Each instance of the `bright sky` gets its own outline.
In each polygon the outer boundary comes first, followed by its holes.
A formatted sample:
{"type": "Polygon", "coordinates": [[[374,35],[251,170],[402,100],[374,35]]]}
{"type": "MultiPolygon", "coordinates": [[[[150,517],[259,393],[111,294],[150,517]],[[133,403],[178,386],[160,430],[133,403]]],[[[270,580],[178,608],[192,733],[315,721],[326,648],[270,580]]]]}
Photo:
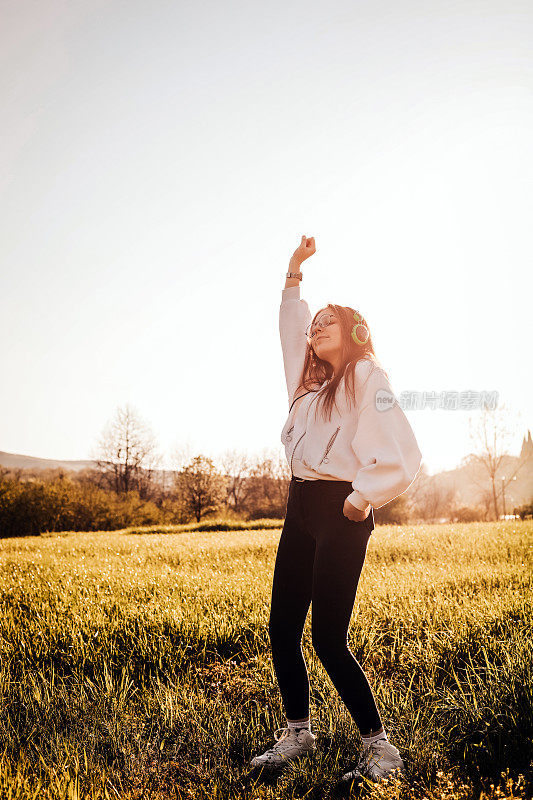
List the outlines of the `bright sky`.
{"type": "MultiPolygon", "coordinates": [[[[378,356],[389,374],[394,391],[497,391],[517,426],[512,452],[518,452],[525,429],[533,426],[531,336],[533,169],[533,9],[530,0],[438,2],[395,0],[269,3],[147,0],[4,0],[0,33],[1,192],[0,287],[0,450],[47,458],[84,459],[118,406],[129,402],[151,424],[170,467],[173,448],[186,446],[215,458],[228,448],[260,453],[264,448],[282,449],[280,434],[288,409],[278,329],[279,305],[289,259],[303,234],[316,237],[317,252],[303,267],[302,293],[313,313],[329,301],[359,308],[368,320],[378,356]]],[[[467,412],[425,409],[407,412],[429,471],[454,467],[468,451],[467,412]]]]}

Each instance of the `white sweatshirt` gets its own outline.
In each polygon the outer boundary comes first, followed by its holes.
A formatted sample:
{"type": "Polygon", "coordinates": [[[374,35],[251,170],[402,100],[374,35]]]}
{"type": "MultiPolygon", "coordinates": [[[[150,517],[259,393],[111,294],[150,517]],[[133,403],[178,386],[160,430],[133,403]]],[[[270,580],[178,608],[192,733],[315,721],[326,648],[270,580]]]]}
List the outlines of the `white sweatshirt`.
{"type": "Polygon", "coordinates": [[[369,505],[380,508],[407,490],[420,470],[422,455],[411,427],[393,392],[385,372],[369,356],[359,360],[355,368],[356,403],[349,406],[346,399],[344,376],[340,381],[336,395],[337,408],[333,406],[331,420],[324,420],[320,409],[315,412],[320,384],[312,391],[301,389],[296,397],[295,392],[300,385],[307,345],[305,331],[312,318],[306,301],[300,298],[300,285],[283,289],[279,317],[279,326],[289,401],[289,414],[281,432],[281,439],[293,474],[302,478],[352,481],[353,491],[346,499],[361,511],[369,505]],[[298,396],[304,398],[298,403],[294,403],[298,396]]]}

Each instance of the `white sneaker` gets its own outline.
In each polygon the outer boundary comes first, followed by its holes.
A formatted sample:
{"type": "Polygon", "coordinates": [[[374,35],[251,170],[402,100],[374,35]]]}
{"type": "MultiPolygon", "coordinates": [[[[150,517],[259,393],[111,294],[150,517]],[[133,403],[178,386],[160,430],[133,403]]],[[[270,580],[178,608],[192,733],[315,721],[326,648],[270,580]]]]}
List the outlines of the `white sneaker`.
{"type": "Polygon", "coordinates": [[[315,736],[306,728],[299,729],[298,731],[286,727],[275,731],[274,736],[276,740],[276,744],[261,755],[255,756],[251,761],[252,767],[259,767],[276,768],[282,766],[288,762],[306,753],[316,750],[315,736]]]}
{"type": "Polygon", "coordinates": [[[396,778],[405,773],[405,767],[399,753],[398,749],[387,740],[379,740],[363,747],[363,752],[355,768],[342,776],[341,780],[346,782],[365,777],[375,782],[379,782],[386,778],[396,778]]]}

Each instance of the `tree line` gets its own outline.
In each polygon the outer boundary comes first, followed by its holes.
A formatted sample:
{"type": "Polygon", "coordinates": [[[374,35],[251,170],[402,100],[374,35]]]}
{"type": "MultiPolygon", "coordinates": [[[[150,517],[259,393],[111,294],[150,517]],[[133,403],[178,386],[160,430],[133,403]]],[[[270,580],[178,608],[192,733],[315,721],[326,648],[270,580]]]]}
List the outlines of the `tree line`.
{"type": "MultiPolygon", "coordinates": [[[[45,471],[0,468],[0,536],[37,535],[44,532],[75,530],[114,530],[137,526],[176,525],[216,518],[222,522],[279,519],[281,525],[285,513],[291,471],[282,452],[264,452],[256,458],[228,449],[217,464],[203,453],[190,457],[175,453],[176,469],[161,470],[161,459],[152,430],[131,407],[127,405],[117,409],[114,417],[106,426],[93,451],[94,467],[81,470],[54,469],[45,471]]],[[[485,427],[491,423],[491,414],[482,417],[483,442],[490,442],[490,449],[483,448],[463,461],[476,468],[480,484],[477,504],[468,505],[458,502],[453,487],[443,488],[438,476],[429,475],[424,465],[409,490],[382,508],[374,510],[375,522],[400,524],[446,520],[456,522],[496,519],[501,515],[500,495],[523,467],[531,468],[531,464],[516,463],[505,480],[499,481],[498,472],[505,456],[494,428],[489,433],[485,427]]],[[[524,518],[532,515],[530,502],[512,511],[524,518]]]]}

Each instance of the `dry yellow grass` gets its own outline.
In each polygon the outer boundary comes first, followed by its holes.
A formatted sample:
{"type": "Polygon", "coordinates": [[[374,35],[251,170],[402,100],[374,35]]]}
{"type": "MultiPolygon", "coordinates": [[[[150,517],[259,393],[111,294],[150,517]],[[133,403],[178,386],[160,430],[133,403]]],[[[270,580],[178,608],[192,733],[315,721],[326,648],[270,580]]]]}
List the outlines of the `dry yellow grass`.
{"type": "MultiPolygon", "coordinates": [[[[247,769],[250,756],[272,740],[272,731],[285,722],[271,663],[267,627],[271,581],[279,529],[170,533],[73,533],[2,540],[0,551],[1,628],[0,794],[1,798],[190,798],[323,798],[334,796],[337,777],[356,758],[360,737],[311,647],[309,619],[303,636],[312,689],[312,717],[319,747],[316,757],[293,765],[274,782],[259,781],[247,769]]],[[[533,522],[529,522],[377,527],[371,538],[350,628],[350,645],[372,683],[389,738],[399,747],[407,766],[407,781],[372,788],[371,797],[440,799],[532,797],[533,713],[531,611],[533,522]]]]}

